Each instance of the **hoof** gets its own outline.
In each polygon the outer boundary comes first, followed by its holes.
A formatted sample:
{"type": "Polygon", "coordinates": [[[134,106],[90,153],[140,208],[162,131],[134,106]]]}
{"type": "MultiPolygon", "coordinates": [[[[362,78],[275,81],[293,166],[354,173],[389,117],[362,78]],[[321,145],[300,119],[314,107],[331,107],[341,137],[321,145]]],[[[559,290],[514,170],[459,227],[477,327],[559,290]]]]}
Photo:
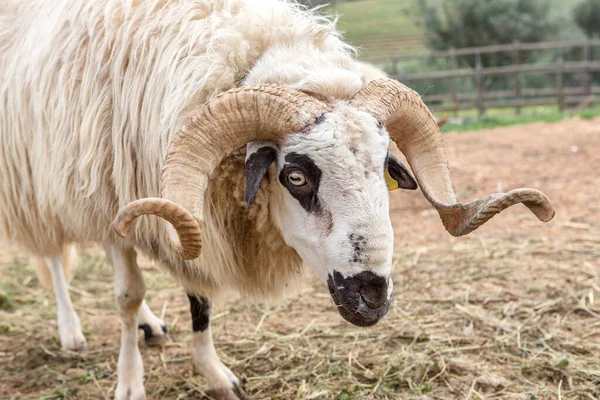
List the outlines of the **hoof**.
{"type": "Polygon", "coordinates": [[[149,324],[144,324],[137,326],[144,331],[144,340],[147,346],[160,346],[167,342],[168,338],[166,334],[167,332],[167,325],[162,325],[158,330],[157,328],[153,329],[149,324]]]}
{"type": "Polygon", "coordinates": [[[147,399],[143,385],[136,384],[138,385],[133,385],[129,387],[125,387],[118,385],[115,394],[115,400],[147,400],[147,399]]]}
{"type": "Polygon", "coordinates": [[[87,344],[86,340],[83,334],[80,330],[72,330],[74,331],[61,332],[60,337],[62,348],[64,350],[79,352],[83,352],[86,350],[87,344]]]}
{"type": "Polygon", "coordinates": [[[115,400],[147,400],[147,399],[143,382],[143,378],[141,370],[136,370],[136,374],[124,374],[123,378],[120,375],[115,391],[115,400]]]}
{"type": "Polygon", "coordinates": [[[235,381],[233,389],[234,391],[234,392],[240,400],[248,400],[249,398],[244,391],[240,385],[236,382],[235,381]]]}
{"type": "Polygon", "coordinates": [[[234,383],[234,387],[230,388],[210,389],[205,392],[206,396],[203,397],[203,400],[249,400],[242,388],[236,383],[234,383]]]}

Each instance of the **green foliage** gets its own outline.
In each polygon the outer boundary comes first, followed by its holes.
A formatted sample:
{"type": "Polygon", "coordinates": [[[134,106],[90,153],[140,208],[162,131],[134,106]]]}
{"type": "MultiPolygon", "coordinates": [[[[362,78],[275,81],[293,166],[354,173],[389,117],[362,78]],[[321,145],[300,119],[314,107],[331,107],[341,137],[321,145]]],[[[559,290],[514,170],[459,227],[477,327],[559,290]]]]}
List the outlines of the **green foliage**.
{"type": "MultiPolygon", "coordinates": [[[[550,13],[551,5],[550,0],[455,0],[451,2],[444,2],[440,5],[432,5],[431,0],[419,0],[420,7],[425,23],[426,30],[429,36],[428,43],[431,48],[438,50],[453,48],[476,47],[512,43],[516,41],[523,42],[536,42],[554,39],[557,26],[550,13]]],[[[481,55],[481,62],[484,67],[509,65],[514,62],[512,52],[501,52],[481,55]]],[[[476,64],[476,57],[458,57],[457,62],[459,67],[473,68],[476,64]]],[[[504,86],[506,77],[485,78],[484,85],[487,90],[500,83],[504,86]]],[[[520,62],[532,62],[533,52],[520,52],[520,62]]]]}
{"type": "Polygon", "coordinates": [[[581,30],[585,33],[587,37],[592,38],[596,36],[600,38],[600,0],[584,0],[577,5],[573,11],[574,20],[581,30]]]}
{"type": "Polygon", "coordinates": [[[528,42],[534,42],[546,40],[552,37],[556,26],[550,15],[551,3],[547,0],[455,0],[451,2],[443,2],[441,7],[432,7],[427,0],[420,0],[420,8],[424,15],[426,29],[431,35],[430,46],[437,49],[472,47],[511,43],[515,41],[528,42]]]}

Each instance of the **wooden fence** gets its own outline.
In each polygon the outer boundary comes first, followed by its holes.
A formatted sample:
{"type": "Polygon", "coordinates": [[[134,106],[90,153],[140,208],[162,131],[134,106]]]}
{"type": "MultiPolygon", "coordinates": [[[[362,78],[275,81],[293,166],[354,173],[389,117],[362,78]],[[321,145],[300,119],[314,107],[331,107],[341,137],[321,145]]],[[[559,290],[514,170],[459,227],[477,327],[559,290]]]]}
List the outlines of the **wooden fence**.
{"type": "Polygon", "coordinates": [[[600,39],[568,42],[514,43],[506,45],[498,45],[483,47],[455,49],[422,54],[401,55],[383,59],[369,60],[373,63],[387,66],[386,70],[391,76],[410,86],[416,82],[433,82],[443,80],[450,80],[449,93],[432,95],[422,94],[424,100],[432,110],[457,112],[459,110],[476,108],[482,116],[487,108],[498,107],[515,108],[518,114],[523,106],[550,104],[557,104],[560,110],[571,104],[588,104],[597,101],[600,94],[600,87],[593,84],[592,72],[600,72],[600,60],[593,60],[591,48],[600,47],[600,39]],[[447,61],[447,70],[438,72],[430,72],[407,74],[402,72],[400,66],[408,61],[419,60],[423,62],[444,57],[447,61]],[[523,75],[532,73],[543,74],[551,74],[555,76],[553,87],[539,89],[523,88],[523,75]],[[485,77],[505,75],[514,81],[514,89],[487,91],[483,90],[485,77]],[[521,63],[523,51],[552,50],[556,53],[552,63],[521,63]],[[482,61],[482,54],[505,52],[512,54],[512,65],[502,66],[483,66],[482,61]],[[456,81],[460,78],[472,79],[475,91],[471,93],[459,93],[456,81]],[[580,48],[581,61],[565,61],[565,49],[580,48]],[[461,56],[474,56],[474,68],[458,68],[457,59],[461,56]],[[581,83],[574,87],[566,86],[565,74],[578,73],[581,77],[581,83]]]}

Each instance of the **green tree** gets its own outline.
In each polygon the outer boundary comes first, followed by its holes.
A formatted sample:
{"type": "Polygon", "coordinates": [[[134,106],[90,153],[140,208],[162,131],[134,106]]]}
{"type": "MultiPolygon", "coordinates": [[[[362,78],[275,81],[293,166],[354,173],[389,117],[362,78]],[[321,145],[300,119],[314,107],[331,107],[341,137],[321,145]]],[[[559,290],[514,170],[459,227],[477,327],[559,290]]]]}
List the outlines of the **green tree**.
{"type": "MultiPolygon", "coordinates": [[[[437,50],[444,50],[452,48],[474,47],[512,43],[516,41],[525,42],[537,42],[552,39],[556,31],[556,24],[552,19],[550,13],[550,4],[548,0],[462,0],[444,1],[439,5],[433,5],[429,0],[420,0],[420,8],[428,37],[428,43],[431,48],[437,50]]],[[[510,52],[481,54],[481,61],[484,66],[499,66],[512,64],[514,58],[510,52]]],[[[458,57],[457,62],[459,67],[475,67],[475,57],[458,57]]],[[[504,77],[485,79],[485,85],[487,89],[506,81],[504,77]]],[[[533,56],[531,52],[521,52],[521,62],[530,62],[533,56]]]]}
{"type": "Polygon", "coordinates": [[[551,19],[550,12],[551,3],[547,0],[454,0],[450,2],[444,1],[440,7],[431,6],[427,0],[420,0],[426,28],[431,37],[429,42],[430,46],[436,49],[458,48],[510,43],[517,40],[523,42],[535,42],[545,40],[553,35],[556,25],[551,19]]]}
{"type": "Polygon", "coordinates": [[[600,0],[584,0],[576,6],[573,12],[575,21],[581,30],[585,33],[587,37],[592,38],[596,36],[600,38],[600,0]]]}

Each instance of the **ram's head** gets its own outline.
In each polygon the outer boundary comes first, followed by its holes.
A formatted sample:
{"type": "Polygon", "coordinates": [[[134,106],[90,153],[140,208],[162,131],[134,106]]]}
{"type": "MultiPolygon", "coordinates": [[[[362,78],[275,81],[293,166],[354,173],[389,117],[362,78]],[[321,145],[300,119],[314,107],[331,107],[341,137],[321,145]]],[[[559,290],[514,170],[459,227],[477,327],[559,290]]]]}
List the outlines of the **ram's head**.
{"type": "Polygon", "coordinates": [[[270,188],[272,218],[284,238],[327,285],[342,317],[359,326],[373,325],[388,312],[392,290],[391,271],[393,233],[388,212],[388,189],[389,185],[415,190],[418,183],[427,200],[436,208],[446,229],[454,236],[470,233],[503,209],[522,202],[542,221],[549,221],[555,213],[544,193],[531,189],[518,189],[508,193],[494,194],[468,204],[457,203],[451,182],[442,140],[436,121],[416,93],[397,81],[386,79],[369,83],[350,100],[326,104],[306,94],[281,86],[266,84],[234,89],[216,97],[188,121],[172,142],[163,172],[162,198],[152,198],[135,201],[120,211],[114,225],[117,232],[123,236],[128,233],[131,222],[140,215],[154,214],[167,220],[173,249],[184,259],[197,258],[202,250],[201,235],[205,194],[212,171],[232,150],[248,145],[246,168],[246,201],[251,205],[261,180],[272,164],[273,183],[270,188]],[[394,141],[411,166],[416,182],[405,167],[388,152],[389,139],[394,141]]]}

